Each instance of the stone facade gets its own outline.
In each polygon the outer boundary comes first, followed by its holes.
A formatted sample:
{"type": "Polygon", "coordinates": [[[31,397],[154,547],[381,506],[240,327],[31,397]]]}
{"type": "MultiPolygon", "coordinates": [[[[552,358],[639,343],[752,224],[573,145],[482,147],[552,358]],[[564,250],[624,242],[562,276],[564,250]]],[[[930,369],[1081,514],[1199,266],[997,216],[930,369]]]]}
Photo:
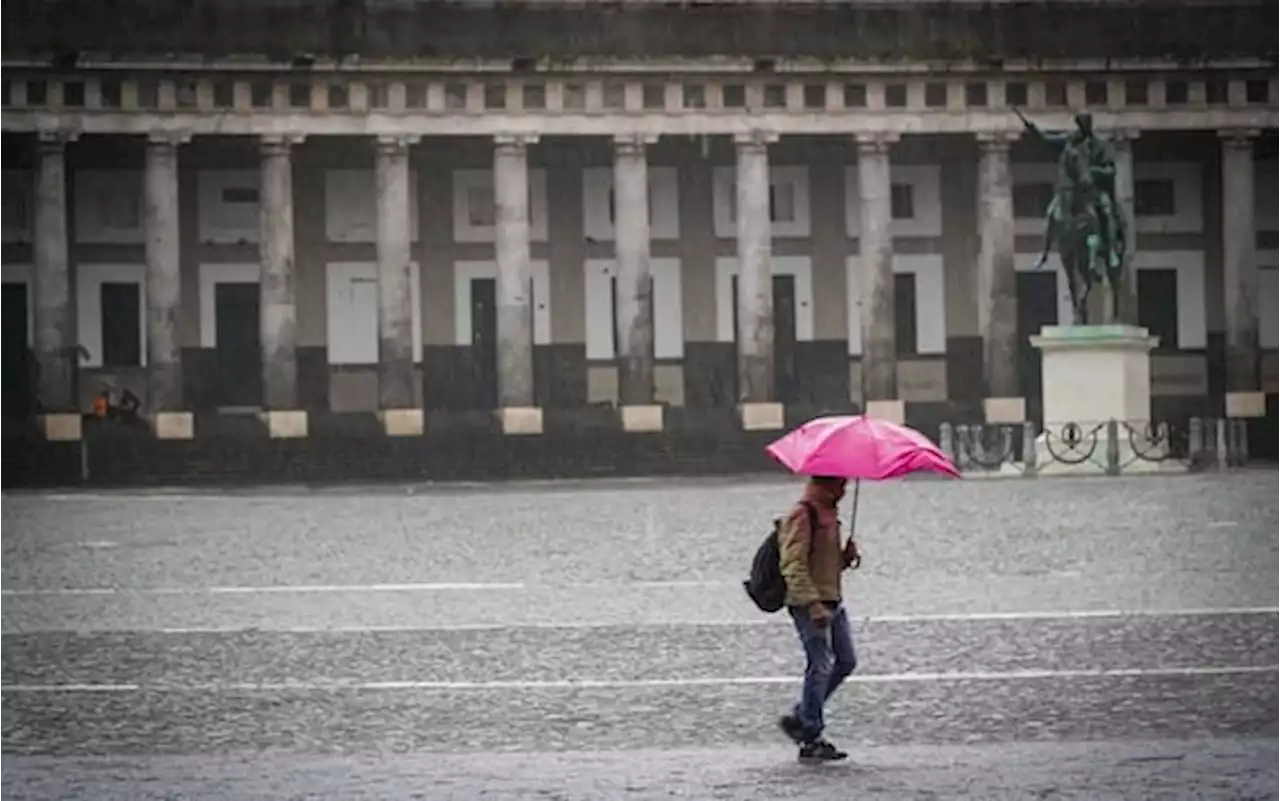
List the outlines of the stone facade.
{"type": "MultiPolygon", "coordinates": [[[[441,52],[409,62],[382,33],[435,21],[446,29],[497,11],[405,7],[402,18],[378,4],[350,4],[367,18],[358,71],[297,28],[289,54],[220,25],[232,7],[211,3],[207,48],[194,41],[166,62],[120,63],[85,51],[70,65],[16,45],[5,54],[5,301],[30,329],[20,357],[6,358],[44,414],[82,409],[103,386],[131,389],[151,412],[337,413],[377,412],[387,431],[430,430],[430,411],[498,413],[494,419],[545,422],[546,411],[620,407],[620,420],[663,420],[660,408],[743,409],[737,420],[784,419],[769,408],[876,408],[927,428],[937,420],[1038,416],[1039,374],[1027,335],[1065,319],[1065,284],[1058,270],[1029,273],[1053,169],[1008,108],[1020,105],[1044,128],[1067,128],[1073,111],[1088,106],[1120,155],[1119,200],[1134,218],[1135,276],[1124,315],[1164,336],[1152,364],[1155,416],[1217,415],[1226,407],[1265,412],[1276,382],[1276,77],[1264,58],[1276,45],[1244,22],[1266,7],[1186,7],[1152,26],[1125,63],[1098,61],[1084,30],[1102,31],[1118,5],[1037,6],[1038,20],[1062,15],[1060,38],[987,62],[1002,45],[991,31],[1028,12],[1024,6],[926,7],[974,31],[969,53],[940,50],[931,70],[881,64],[851,18],[884,13],[908,53],[928,38],[906,11],[801,10],[785,4],[689,8],[690,29],[721,19],[720,33],[705,40],[679,36],[671,8],[638,6],[592,29],[598,57],[565,57],[549,23],[565,9],[510,6],[502,13],[529,18],[526,41],[481,36],[468,63],[441,52]],[[762,14],[811,30],[817,17],[852,37],[838,56],[816,28],[760,61],[773,39],[718,40],[759,24],[762,14]],[[1205,58],[1192,68],[1159,60],[1183,35],[1168,19],[1236,27],[1239,35],[1199,43],[1205,58]],[[650,45],[650,61],[607,31],[626,22],[650,45]],[[262,55],[251,71],[227,54],[231,43],[262,55]]],[[[107,23],[100,41],[123,52],[131,33],[107,23]]],[[[188,19],[148,20],[186,38],[188,19]]],[[[33,408],[7,388],[6,408],[33,408]]]]}

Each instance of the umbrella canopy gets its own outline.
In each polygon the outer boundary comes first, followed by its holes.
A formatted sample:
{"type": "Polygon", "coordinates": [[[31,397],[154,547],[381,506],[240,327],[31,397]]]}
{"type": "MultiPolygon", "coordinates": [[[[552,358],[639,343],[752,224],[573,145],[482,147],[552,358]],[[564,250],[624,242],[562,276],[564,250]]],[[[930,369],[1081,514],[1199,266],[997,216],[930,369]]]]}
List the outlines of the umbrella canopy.
{"type": "Polygon", "coordinates": [[[947,457],[926,437],[916,430],[884,420],[863,415],[825,417],[812,420],[767,446],[766,451],[794,473],[809,476],[829,476],[853,479],[882,480],[917,471],[931,471],[959,478],[960,473],[947,457]]]}

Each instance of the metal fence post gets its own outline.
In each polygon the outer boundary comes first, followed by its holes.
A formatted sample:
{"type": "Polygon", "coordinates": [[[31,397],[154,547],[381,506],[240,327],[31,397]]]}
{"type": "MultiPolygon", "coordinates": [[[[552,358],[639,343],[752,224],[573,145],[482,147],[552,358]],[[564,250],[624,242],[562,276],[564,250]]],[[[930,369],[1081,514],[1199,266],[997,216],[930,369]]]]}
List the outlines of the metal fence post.
{"type": "Polygon", "coordinates": [[[1111,476],[1119,476],[1121,472],[1119,449],[1118,422],[1113,418],[1108,421],[1106,428],[1106,437],[1107,441],[1106,452],[1106,475],[1111,476]]]}
{"type": "Polygon", "coordinates": [[[1027,476],[1035,476],[1037,472],[1037,456],[1035,427],[1033,421],[1023,421],[1022,458],[1024,468],[1023,473],[1027,476]]]}

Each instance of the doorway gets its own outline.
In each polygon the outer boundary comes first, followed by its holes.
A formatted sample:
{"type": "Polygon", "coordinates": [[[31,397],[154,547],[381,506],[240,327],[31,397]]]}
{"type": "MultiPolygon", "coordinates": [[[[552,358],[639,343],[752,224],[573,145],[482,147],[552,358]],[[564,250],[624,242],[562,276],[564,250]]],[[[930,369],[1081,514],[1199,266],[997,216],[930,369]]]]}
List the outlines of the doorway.
{"type": "Polygon", "coordinates": [[[498,407],[496,278],[472,278],[470,284],[471,336],[471,392],[473,408],[490,410],[498,407]]]}
{"type": "MultiPolygon", "coordinates": [[[[774,399],[781,404],[795,403],[799,398],[797,359],[797,318],[795,280],[793,275],[772,275],[772,299],[774,334],[774,399]]],[[[733,370],[736,387],[738,379],[736,360],[740,352],[738,341],[739,304],[738,275],[731,276],[731,297],[735,352],[735,363],[733,370]]],[[[734,399],[741,396],[740,386],[734,394],[734,399]]]]}
{"type": "Polygon", "coordinates": [[[1022,391],[1026,404],[1027,417],[1040,427],[1043,423],[1041,356],[1037,349],[1030,344],[1030,337],[1039,335],[1042,327],[1058,324],[1057,273],[1052,271],[1018,272],[1016,285],[1018,322],[1017,326],[1019,371],[1022,391]]]}
{"type": "Polygon", "coordinates": [[[3,286],[3,365],[2,369],[3,395],[3,417],[8,420],[25,418],[33,412],[33,358],[29,336],[28,289],[26,283],[6,282],[3,286]]]}
{"type": "Polygon", "coordinates": [[[262,363],[260,326],[260,293],[258,283],[228,283],[220,282],[215,285],[216,354],[217,368],[216,398],[218,406],[231,407],[260,407],[263,399],[262,363]]]}

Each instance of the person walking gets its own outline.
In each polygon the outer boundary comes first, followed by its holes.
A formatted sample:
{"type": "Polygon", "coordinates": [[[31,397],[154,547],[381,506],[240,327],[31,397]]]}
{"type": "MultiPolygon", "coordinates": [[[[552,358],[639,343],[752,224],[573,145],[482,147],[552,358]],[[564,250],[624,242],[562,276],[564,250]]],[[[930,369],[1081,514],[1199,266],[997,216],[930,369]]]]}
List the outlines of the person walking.
{"type": "Polygon", "coordinates": [[[852,533],[842,549],[837,505],[846,492],[846,479],[815,476],[808,481],[803,495],[783,524],[779,544],[781,572],[786,584],[786,604],[803,647],[806,661],[801,697],[791,712],[778,720],[781,730],[799,746],[799,759],[803,762],[838,761],[849,755],[824,738],[824,704],[857,665],[850,622],[842,602],[841,575],[843,571],[861,561],[852,533]]]}

